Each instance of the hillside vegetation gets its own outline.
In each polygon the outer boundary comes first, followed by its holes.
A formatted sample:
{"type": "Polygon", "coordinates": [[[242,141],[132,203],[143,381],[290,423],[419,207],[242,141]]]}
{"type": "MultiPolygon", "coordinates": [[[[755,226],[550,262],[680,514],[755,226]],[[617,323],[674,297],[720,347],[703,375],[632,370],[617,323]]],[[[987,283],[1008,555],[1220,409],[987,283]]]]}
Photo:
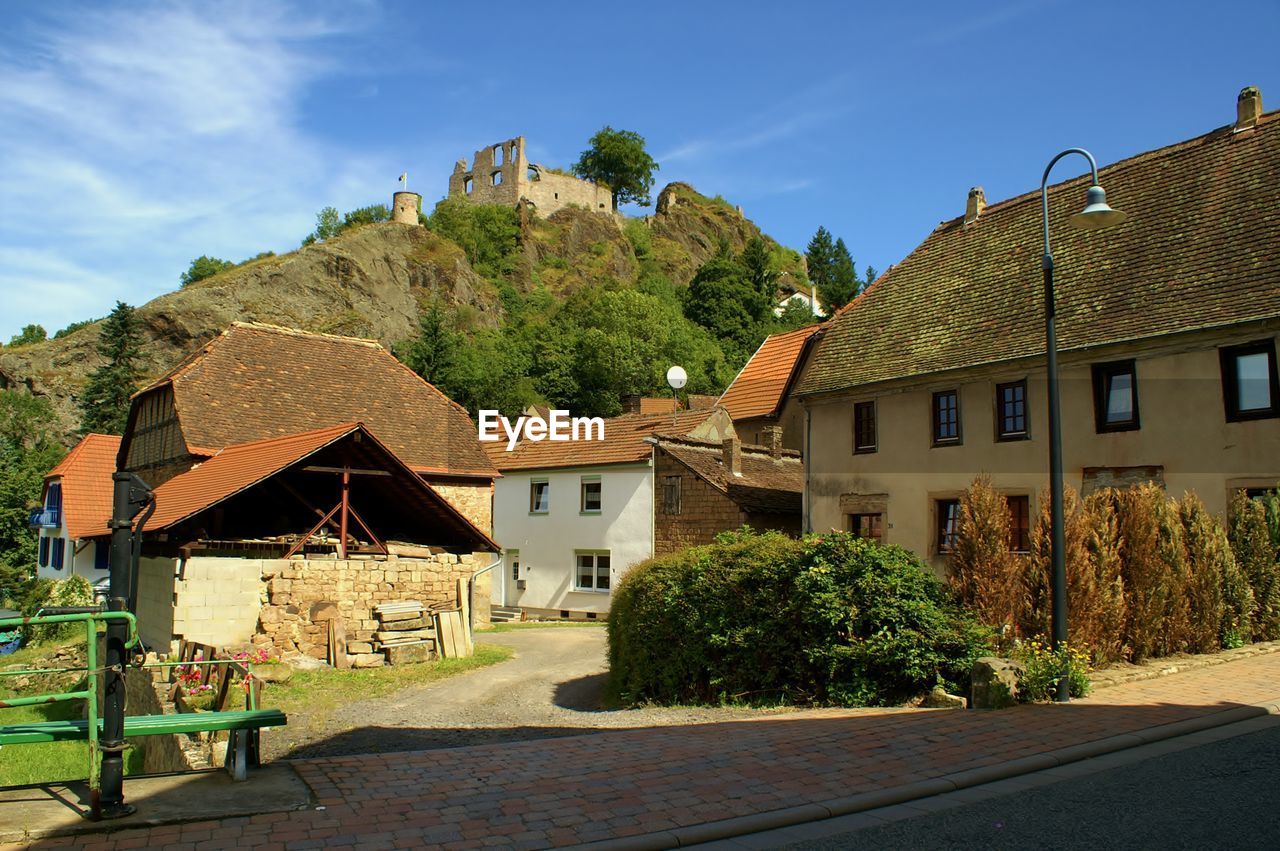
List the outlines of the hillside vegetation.
{"type": "MultiPolygon", "coordinates": [[[[569,406],[584,414],[616,414],[621,394],[657,392],[667,366],[680,362],[690,372],[689,392],[717,392],[730,379],[755,346],[740,335],[730,340],[688,318],[685,301],[689,283],[710,259],[738,263],[754,239],[764,248],[768,287],[804,284],[803,264],[798,253],[778,246],[724,200],[704,197],[687,184],[675,183],[660,192],[654,216],[631,220],[572,208],[543,219],[524,211],[443,201],[419,228],[386,222],[355,226],[287,254],[262,256],[192,282],[137,308],[140,367],[145,378],[162,374],[234,321],[258,321],[322,332],[376,338],[468,407],[496,407],[510,413],[533,401],[569,406]]],[[[77,402],[89,373],[102,362],[97,350],[102,321],[82,323],[51,339],[0,349],[0,388],[26,391],[51,401],[61,433],[69,439],[80,423],[77,402]]],[[[756,341],[779,326],[752,303],[749,336],[756,341]]]]}

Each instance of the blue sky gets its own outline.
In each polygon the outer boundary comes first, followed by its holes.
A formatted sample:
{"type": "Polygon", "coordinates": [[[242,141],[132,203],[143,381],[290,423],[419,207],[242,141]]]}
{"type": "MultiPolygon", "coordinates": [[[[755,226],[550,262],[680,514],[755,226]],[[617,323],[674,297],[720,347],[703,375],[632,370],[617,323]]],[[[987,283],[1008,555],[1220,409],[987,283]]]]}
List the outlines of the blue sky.
{"type": "Polygon", "coordinates": [[[524,134],[534,161],[567,167],[602,124],[638,131],[661,164],[657,186],[679,179],[731,200],[778,240],[801,250],[819,224],[845,239],[859,264],[883,268],[907,255],[938,222],[962,213],[968,187],[982,184],[990,202],[1035,188],[1047,159],[1066,146],[1087,146],[1104,164],[1228,124],[1241,86],[1261,86],[1265,109],[1280,105],[1280,63],[1273,52],[1280,2],[1115,2],[861,3],[370,3],[70,3],[7,4],[0,42],[0,340],[33,321],[53,332],[75,320],[103,316],[118,298],[138,305],[173,288],[192,257],[207,253],[233,260],[295,248],[325,204],[344,209],[389,200],[402,170],[428,206],[444,194],[453,162],[489,142],[524,134]]]}

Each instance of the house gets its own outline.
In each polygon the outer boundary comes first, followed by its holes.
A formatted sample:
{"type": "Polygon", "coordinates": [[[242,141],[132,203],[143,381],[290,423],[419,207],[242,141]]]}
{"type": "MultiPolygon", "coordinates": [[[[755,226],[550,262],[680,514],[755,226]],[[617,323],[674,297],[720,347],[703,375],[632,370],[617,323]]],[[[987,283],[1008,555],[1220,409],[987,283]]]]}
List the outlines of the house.
{"type": "Polygon", "coordinates": [[[604,420],[604,439],[572,442],[523,441],[508,453],[494,453],[501,475],[494,488],[494,538],[502,544],[505,561],[502,579],[494,593],[494,600],[538,616],[595,617],[608,611],[611,592],[628,568],[654,555],[656,505],[655,446],[647,440],[657,433],[697,437],[717,444],[734,434],[726,412],[701,410],[652,415],[630,414],[604,420]]]}
{"type": "MultiPolygon", "coordinates": [[[[1280,329],[1280,113],[1263,113],[1256,88],[1239,95],[1236,124],[1110,165],[1098,175],[1112,205],[1131,216],[1124,225],[1097,233],[1070,228],[1067,221],[1083,204],[1088,177],[1072,178],[1049,188],[1049,221],[1055,258],[1064,465],[1067,485],[1086,492],[1104,486],[1156,480],[1175,493],[1194,489],[1212,512],[1222,513],[1236,489],[1272,487],[1280,480],[1280,384],[1277,380],[1277,339],[1280,329]]],[[[1041,267],[1041,198],[1038,190],[987,206],[979,190],[971,192],[966,214],[941,223],[916,250],[830,320],[794,390],[808,418],[804,453],[810,469],[806,493],[807,522],[812,529],[845,529],[914,550],[943,571],[962,489],[984,471],[1009,498],[1013,549],[1023,550],[1048,477],[1047,393],[1041,267]]]]}
{"type": "Polygon", "coordinates": [[[31,525],[38,530],[38,574],[40,578],[63,579],[78,574],[92,583],[107,576],[110,545],[110,531],[107,525],[112,511],[112,475],[115,471],[120,437],[92,433],[85,436],[45,477],[41,507],[32,512],[31,525]]]}
{"type": "Polygon", "coordinates": [[[816,287],[810,287],[808,292],[797,290],[788,293],[778,300],[773,312],[776,317],[781,317],[787,310],[790,305],[795,304],[805,309],[815,318],[824,318],[826,314],[822,308],[816,292],[816,287]]]}
{"type": "Polygon", "coordinates": [[[747,525],[757,530],[777,530],[795,536],[801,533],[804,476],[800,452],[783,449],[779,441],[769,447],[744,445],[733,435],[718,442],[677,435],[659,434],[647,439],[654,449],[655,495],[654,518],[654,555],[664,555],[692,546],[710,544],[718,533],[747,525]]]}
{"type": "Polygon", "coordinates": [[[782,442],[786,448],[799,449],[803,446],[804,417],[801,407],[790,392],[824,326],[814,325],[801,329],[767,337],[719,399],[719,404],[729,412],[737,432],[743,439],[759,445],[771,445],[773,429],[780,429],[782,442]]]}
{"type": "Polygon", "coordinates": [[[159,379],[135,395],[120,452],[120,469],[136,472],[155,487],[229,446],[357,421],[361,422],[405,463],[482,530],[491,530],[492,485],[497,472],[477,439],[476,427],[465,410],[401,363],[376,341],[307,332],[273,326],[237,322],[159,379]]]}

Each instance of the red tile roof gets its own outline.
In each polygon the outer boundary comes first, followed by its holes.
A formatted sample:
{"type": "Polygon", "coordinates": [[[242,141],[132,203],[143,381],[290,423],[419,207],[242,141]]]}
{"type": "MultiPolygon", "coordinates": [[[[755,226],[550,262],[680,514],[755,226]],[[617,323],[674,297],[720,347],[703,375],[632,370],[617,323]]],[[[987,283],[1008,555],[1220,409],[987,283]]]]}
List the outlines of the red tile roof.
{"type": "Polygon", "coordinates": [[[116,458],[121,440],[119,436],[92,433],[85,436],[46,476],[46,484],[57,478],[61,482],[63,523],[68,536],[74,540],[110,534],[107,525],[112,512],[113,486],[112,475],[116,469],[116,458]]]}
{"type": "Polygon", "coordinates": [[[683,434],[693,431],[714,413],[708,409],[658,415],[644,414],[629,414],[604,420],[604,440],[552,442],[548,440],[538,442],[522,441],[512,452],[493,453],[500,471],[539,469],[643,462],[651,458],[652,446],[644,441],[657,431],[683,434]]]}
{"type": "Polygon", "coordinates": [[[802,361],[809,340],[824,326],[814,325],[791,332],[768,336],[720,398],[720,404],[727,409],[735,421],[757,417],[776,415],[782,406],[788,388],[802,361]]]}
{"type": "Polygon", "coordinates": [[[376,341],[299,331],[260,324],[236,323],[134,398],[171,384],[183,437],[191,454],[209,454],[228,446],[296,433],[300,430],[361,421],[415,471],[490,477],[497,473],[478,442],[476,428],[465,410],[401,363],[376,341]]]}
{"type": "MultiPolygon", "coordinates": [[[[1127,223],[1097,233],[1071,228],[1067,219],[1083,207],[1088,175],[1049,188],[1051,243],[1057,266],[1056,287],[1059,349],[1070,350],[1280,317],[1280,281],[1274,259],[1280,256],[1280,111],[1266,114],[1254,129],[1236,132],[1228,126],[1182,143],[1145,153],[1099,170],[1110,205],[1130,214],[1127,223]]],[[[942,223],[903,262],[891,269],[830,321],[795,389],[798,395],[842,391],[865,384],[1044,354],[1041,197],[1038,190],[986,207],[975,222],[966,226],[962,216],[942,223]]],[[[1069,168],[1082,169],[1082,160],[1071,159],[1069,168]]]]}
{"type": "Polygon", "coordinates": [[[444,517],[450,526],[473,539],[474,549],[498,550],[492,540],[472,524],[405,465],[361,423],[348,423],[292,435],[230,446],[190,470],[167,481],[155,490],[155,511],[144,527],[144,531],[155,531],[170,527],[219,504],[357,432],[357,437],[381,450],[379,455],[387,465],[403,472],[402,481],[415,490],[415,496],[429,501],[433,514],[444,517]]]}

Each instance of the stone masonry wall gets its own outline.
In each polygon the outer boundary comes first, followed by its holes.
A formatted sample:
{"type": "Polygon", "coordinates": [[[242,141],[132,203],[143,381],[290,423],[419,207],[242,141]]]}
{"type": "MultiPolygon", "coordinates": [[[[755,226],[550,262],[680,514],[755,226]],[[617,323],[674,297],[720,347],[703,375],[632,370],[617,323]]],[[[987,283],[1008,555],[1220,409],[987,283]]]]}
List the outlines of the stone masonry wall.
{"type": "Polygon", "coordinates": [[[479,485],[439,483],[428,480],[428,484],[486,535],[492,535],[492,510],[493,486],[489,482],[479,485]]]}
{"type": "Polygon", "coordinates": [[[658,451],[655,467],[655,528],[654,554],[660,556],[692,546],[710,544],[717,533],[740,527],[745,521],[745,516],[737,504],[664,452],[658,451]],[[663,513],[663,487],[664,477],[681,476],[681,514],[673,515],[663,513]]]}
{"type": "Polygon", "coordinates": [[[524,136],[485,146],[476,152],[469,168],[465,158],[458,161],[449,182],[449,197],[478,203],[514,206],[523,198],[533,202],[539,215],[544,218],[569,205],[576,205],[592,211],[612,213],[612,192],[606,188],[570,175],[554,174],[530,165],[526,156],[524,136]]]}

